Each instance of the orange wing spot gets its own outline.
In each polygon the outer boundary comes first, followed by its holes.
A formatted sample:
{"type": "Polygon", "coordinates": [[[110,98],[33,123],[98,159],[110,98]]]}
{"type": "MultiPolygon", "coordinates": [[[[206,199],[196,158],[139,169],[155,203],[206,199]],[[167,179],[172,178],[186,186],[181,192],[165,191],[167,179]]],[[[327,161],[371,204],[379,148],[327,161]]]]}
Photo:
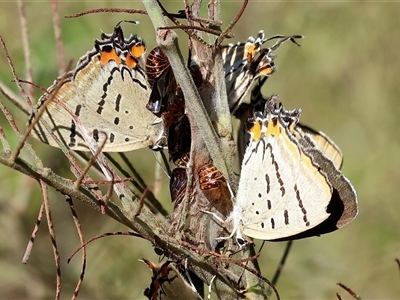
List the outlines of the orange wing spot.
{"type": "Polygon", "coordinates": [[[280,129],[279,122],[277,122],[274,124],[273,120],[269,120],[267,126],[267,132],[264,134],[267,136],[273,136],[278,137],[281,133],[280,129]]]}
{"type": "Polygon", "coordinates": [[[262,127],[260,122],[254,122],[253,126],[250,128],[248,128],[248,131],[251,135],[253,140],[258,141],[261,137],[261,131],[262,127]]]}
{"type": "Polygon", "coordinates": [[[130,54],[134,57],[136,58],[140,58],[145,52],[145,46],[143,44],[139,44],[137,45],[133,45],[130,50],[130,54]]]}
{"type": "Polygon", "coordinates": [[[268,63],[267,64],[261,67],[258,73],[258,74],[262,75],[266,75],[267,76],[272,74],[275,70],[275,68],[268,63]]]}
{"type": "Polygon", "coordinates": [[[104,65],[108,63],[109,61],[113,60],[118,64],[122,63],[121,62],[121,58],[119,57],[114,49],[113,48],[111,52],[102,51],[101,53],[100,62],[104,65]]]}
{"type": "Polygon", "coordinates": [[[137,60],[133,57],[131,55],[127,55],[126,60],[126,65],[131,69],[132,69],[136,68],[137,64],[137,60]]]}
{"type": "Polygon", "coordinates": [[[254,44],[250,44],[250,45],[245,46],[245,51],[247,52],[247,56],[253,58],[256,52],[256,46],[254,44]]]}

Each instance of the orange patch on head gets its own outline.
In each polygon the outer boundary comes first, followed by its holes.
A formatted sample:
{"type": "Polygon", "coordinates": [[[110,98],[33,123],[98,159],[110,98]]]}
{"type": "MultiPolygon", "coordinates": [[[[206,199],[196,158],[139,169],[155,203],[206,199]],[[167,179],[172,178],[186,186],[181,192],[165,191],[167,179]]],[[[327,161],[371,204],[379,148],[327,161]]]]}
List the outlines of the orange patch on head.
{"type": "Polygon", "coordinates": [[[113,50],[112,48],[111,52],[102,51],[101,54],[100,58],[100,62],[104,65],[108,63],[109,61],[114,60],[117,64],[121,63],[121,59],[117,54],[114,48],[113,50]]]}
{"type": "Polygon", "coordinates": [[[142,44],[136,44],[131,47],[130,52],[131,55],[136,58],[140,58],[145,52],[145,46],[142,44]]]}

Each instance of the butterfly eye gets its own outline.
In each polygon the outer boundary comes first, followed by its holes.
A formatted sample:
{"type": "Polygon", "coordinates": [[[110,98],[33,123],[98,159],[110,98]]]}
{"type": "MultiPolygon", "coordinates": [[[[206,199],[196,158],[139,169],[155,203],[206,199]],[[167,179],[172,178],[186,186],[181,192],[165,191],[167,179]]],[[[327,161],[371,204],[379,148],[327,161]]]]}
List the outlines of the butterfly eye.
{"type": "Polygon", "coordinates": [[[241,248],[245,247],[247,244],[247,243],[243,238],[237,237],[236,241],[237,243],[240,247],[241,248]]]}

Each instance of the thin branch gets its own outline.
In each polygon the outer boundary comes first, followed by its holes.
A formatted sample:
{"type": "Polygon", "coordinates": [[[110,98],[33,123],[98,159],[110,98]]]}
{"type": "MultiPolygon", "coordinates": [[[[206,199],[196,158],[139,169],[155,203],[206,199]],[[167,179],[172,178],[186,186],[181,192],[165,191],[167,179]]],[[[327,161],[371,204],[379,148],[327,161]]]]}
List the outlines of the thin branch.
{"type": "MultiPolygon", "coordinates": [[[[0,101],[0,108],[10,125],[14,132],[15,132],[20,135],[20,131],[12,115],[5,105],[0,101]]],[[[15,151],[12,153],[11,160],[15,160],[15,156],[16,158],[19,154],[20,148],[21,150],[26,140],[26,136],[25,139],[21,139],[15,151]]],[[[11,150],[9,145],[5,145],[5,151],[8,147],[9,152],[11,150]]]]}
{"type": "MultiPolygon", "coordinates": [[[[74,206],[73,201],[71,197],[67,195],[65,195],[70,208],[70,209],[73,219],[81,244],[82,246],[85,242],[84,239],[84,235],[82,229],[80,221],[74,206]]],[[[79,293],[81,285],[82,285],[85,273],[86,265],[86,249],[87,248],[83,247],[82,256],[82,266],[80,275],[73,294],[72,300],[76,299],[79,293]]]]}
{"type": "MultiPolygon", "coordinates": [[[[33,73],[31,55],[28,34],[28,30],[26,14],[25,8],[24,4],[22,0],[17,1],[18,5],[19,17],[20,21],[22,40],[23,49],[24,55],[26,80],[33,81],[33,73]]],[[[29,87],[27,92],[30,97],[33,97],[33,87],[29,87]]]]}
{"type": "Polygon", "coordinates": [[[22,259],[22,263],[26,264],[30,256],[37,233],[41,222],[44,210],[44,203],[42,202],[39,210],[37,220],[34,227],[33,231],[32,231],[30,239],[26,248],[24,255],[22,259]]]}
{"type": "MultiPolygon", "coordinates": [[[[11,153],[11,148],[4,131],[3,128],[0,127],[0,138],[3,150],[4,151],[10,153],[11,153]]],[[[0,100],[0,109],[4,111],[5,107],[4,107],[2,102],[0,100]]]]}
{"type": "MultiPolygon", "coordinates": [[[[284,253],[283,254],[277,269],[273,278],[271,281],[274,286],[276,286],[279,278],[284,266],[285,266],[285,263],[291,249],[292,243],[293,245],[293,240],[291,240],[287,242],[284,253]]],[[[271,291],[269,287],[267,290],[268,295],[272,294],[271,293],[271,291]]]]}
{"type": "MultiPolygon", "coordinates": [[[[11,157],[13,161],[19,156],[20,152],[24,146],[27,139],[31,132],[33,128],[39,121],[39,120],[45,111],[47,107],[48,104],[55,99],[55,96],[58,91],[61,87],[61,84],[62,80],[55,89],[53,94],[51,94],[51,96],[47,98],[43,104],[39,109],[35,115],[34,119],[27,128],[24,135],[23,135],[18,144],[11,157]]],[[[58,139],[50,129],[50,126],[47,126],[47,124],[43,124],[50,133],[54,138],[55,140],[59,140],[58,139]]],[[[60,146],[64,153],[67,153],[68,151],[63,143],[59,142],[60,146]]],[[[26,82],[21,80],[20,80],[18,79],[17,83],[26,82]]],[[[33,83],[29,83],[36,87],[41,88],[39,87],[33,83]]]]}
{"type": "MultiPolygon", "coordinates": [[[[167,26],[158,28],[159,30],[164,29],[180,29],[185,31],[186,32],[188,30],[195,30],[202,31],[208,33],[212,35],[219,36],[221,35],[221,31],[215,30],[214,29],[197,26],[191,25],[185,25],[181,24],[179,25],[171,26],[167,26]]],[[[225,33],[225,37],[227,38],[231,38],[235,36],[234,35],[230,33],[225,33]]],[[[196,39],[199,37],[195,37],[196,39]]]]}
{"type": "Polygon", "coordinates": [[[67,16],[64,17],[67,18],[74,18],[89,14],[99,13],[110,12],[119,12],[133,14],[142,14],[146,15],[148,13],[144,10],[128,9],[108,8],[99,8],[101,9],[96,9],[90,10],[75,14],[67,16]]]}
{"type": "Polygon", "coordinates": [[[88,244],[96,240],[100,239],[104,237],[110,236],[121,235],[125,235],[147,239],[146,237],[136,233],[132,232],[121,232],[117,231],[119,232],[114,232],[106,233],[93,237],[81,244],[81,246],[76,249],[70,256],[67,261],[67,263],[71,263],[70,262],[77,252],[78,252],[82,249],[85,249],[88,244]]]}
{"type": "MultiPolygon", "coordinates": [[[[107,141],[107,137],[105,138],[90,158],[85,167],[75,182],[75,186],[77,190],[78,189],[84,179],[86,175],[89,171],[93,165],[94,165],[104,146],[107,141]]],[[[106,133],[102,133],[104,134],[108,137],[106,133]]]]}
{"type": "Polygon", "coordinates": [[[173,70],[176,79],[182,89],[185,99],[191,99],[185,102],[187,109],[192,111],[191,115],[193,115],[195,122],[203,136],[206,145],[215,165],[224,175],[228,174],[227,168],[223,159],[221,153],[217,139],[218,139],[214,129],[208,117],[208,115],[193,81],[193,79],[185,63],[182,55],[179,49],[177,41],[177,35],[173,32],[169,30],[157,30],[157,28],[164,27],[166,26],[161,10],[157,5],[157,1],[145,0],[143,2],[149,14],[157,33],[157,42],[166,54],[173,70]]]}
{"type": "Polygon", "coordinates": [[[229,35],[229,31],[233,28],[240,19],[245,10],[246,7],[248,3],[248,0],[244,0],[242,6],[240,10],[233,20],[228,26],[221,34],[217,40],[216,43],[217,46],[221,45],[222,42],[225,37],[230,37],[229,35]]]}
{"type": "MultiPolygon", "coordinates": [[[[9,160],[11,154],[6,152],[0,151],[0,163],[37,180],[41,180],[50,186],[51,186],[63,194],[66,194],[100,212],[98,201],[92,193],[90,193],[88,189],[81,187],[77,190],[75,189],[73,181],[59,176],[47,168],[39,167],[30,164],[20,158],[18,158],[13,162],[9,160]]],[[[116,204],[111,201],[107,201],[106,213],[120,223],[143,235],[149,234],[153,236],[154,234],[153,229],[160,236],[164,234],[163,228],[167,227],[165,220],[161,219],[157,219],[157,228],[150,228],[148,224],[154,224],[156,218],[145,206],[143,209],[140,218],[130,217],[127,213],[123,213],[121,209],[116,204]]],[[[174,244],[174,240],[169,237],[169,245],[174,244]]]]}
{"type": "Polygon", "coordinates": [[[39,180],[42,196],[42,200],[44,205],[44,209],[47,221],[48,229],[50,235],[53,252],[57,272],[56,273],[56,295],[55,299],[60,299],[61,293],[61,272],[60,257],[56,240],[56,235],[54,229],[50,206],[49,204],[47,184],[43,180],[39,180]]]}
{"type": "Polygon", "coordinates": [[[6,56],[7,60],[9,65],[14,79],[16,83],[20,93],[26,100],[30,107],[31,106],[32,108],[33,104],[33,103],[28,95],[22,87],[20,83],[13,64],[8,52],[6,45],[1,35],[0,37],[0,43],[6,56]]]}
{"type": "Polygon", "coordinates": [[[17,96],[14,92],[1,82],[0,83],[0,91],[13,105],[26,115],[29,116],[31,112],[31,110],[27,103],[25,102],[17,96]]]}
{"type": "Polygon", "coordinates": [[[341,284],[340,282],[336,284],[338,285],[348,292],[354,299],[358,300],[362,300],[362,298],[358,295],[351,289],[342,283],[341,284]]]}
{"type": "Polygon", "coordinates": [[[65,69],[65,65],[64,50],[63,44],[61,36],[61,28],[58,9],[58,1],[56,0],[51,0],[52,14],[53,27],[55,36],[57,50],[58,58],[58,65],[59,75],[62,75],[65,69]]]}

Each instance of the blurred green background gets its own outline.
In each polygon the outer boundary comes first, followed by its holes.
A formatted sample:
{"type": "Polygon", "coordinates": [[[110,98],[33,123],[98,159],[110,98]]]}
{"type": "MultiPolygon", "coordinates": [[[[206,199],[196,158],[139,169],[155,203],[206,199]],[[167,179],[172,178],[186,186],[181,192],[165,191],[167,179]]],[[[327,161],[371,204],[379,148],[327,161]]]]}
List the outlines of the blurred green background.
{"type": "MultiPolygon", "coordinates": [[[[278,72],[267,81],[264,94],[279,93],[286,108],[303,108],[302,122],[329,135],[342,149],[345,159],[343,171],[352,182],[358,194],[360,213],[355,221],[341,230],[319,238],[311,238],[295,242],[277,287],[283,299],[334,299],[337,291],[346,299],[352,298],[337,286],[337,282],[345,283],[365,299],[400,299],[400,275],[394,259],[400,257],[400,192],[400,116],[399,93],[400,3],[312,2],[288,2],[250,1],[244,15],[232,32],[236,35],[230,42],[243,41],[263,28],[267,35],[280,34],[305,34],[301,48],[288,43],[277,51],[278,72]]],[[[40,204],[40,194],[37,182],[0,165],[0,299],[50,299],[54,297],[55,285],[55,271],[50,240],[44,220],[27,266],[20,262],[32,230],[40,204]]],[[[157,262],[158,257],[148,242],[128,237],[109,237],[92,243],[88,248],[88,266],[79,299],[144,299],[142,292],[149,283],[150,270],[137,259],[143,257],[157,262]]],[[[62,16],[100,7],[143,8],[141,1],[62,1],[59,6],[66,61],[74,59],[74,65],[78,58],[92,48],[94,38],[100,37],[100,29],[111,33],[115,24],[122,19],[140,20],[141,25],[123,25],[125,32],[136,32],[146,40],[148,49],[155,46],[153,28],[146,16],[121,14],[94,14],[75,19],[66,19],[62,16]]],[[[50,86],[58,73],[50,2],[29,2],[26,6],[35,82],[45,87],[50,86]]],[[[66,260],[79,243],[65,198],[51,189],[50,198],[62,263],[63,299],[69,298],[78,279],[80,266],[79,255],[67,266],[66,260]]],[[[20,26],[16,2],[0,1],[0,33],[5,41],[20,77],[25,78],[20,26]]],[[[106,232],[127,229],[76,202],[86,238],[106,232]]],[[[260,260],[265,277],[272,278],[286,243],[266,243],[260,260]]],[[[59,150],[35,142],[35,148],[47,166],[68,175],[67,160],[59,150]]],[[[154,172],[154,156],[147,150],[128,154],[151,186],[154,172]]],[[[237,1],[222,1],[222,18],[226,26],[242,5],[237,1]]],[[[0,57],[0,79],[16,91],[3,52],[0,57]]],[[[161,199],[166,207],[170,209],[167,179],[164,181],[161,199]]],[[[172,12],[183,7],[181,1],[164,1],[172,12]]],[[[12,110],[22,129],[28,117],[12,110]]],[[[8,126],[4,127],[15,148],[17,139],[8,126]]],[[[7,124],[1,115],[1,125],[7,124]]]]}

